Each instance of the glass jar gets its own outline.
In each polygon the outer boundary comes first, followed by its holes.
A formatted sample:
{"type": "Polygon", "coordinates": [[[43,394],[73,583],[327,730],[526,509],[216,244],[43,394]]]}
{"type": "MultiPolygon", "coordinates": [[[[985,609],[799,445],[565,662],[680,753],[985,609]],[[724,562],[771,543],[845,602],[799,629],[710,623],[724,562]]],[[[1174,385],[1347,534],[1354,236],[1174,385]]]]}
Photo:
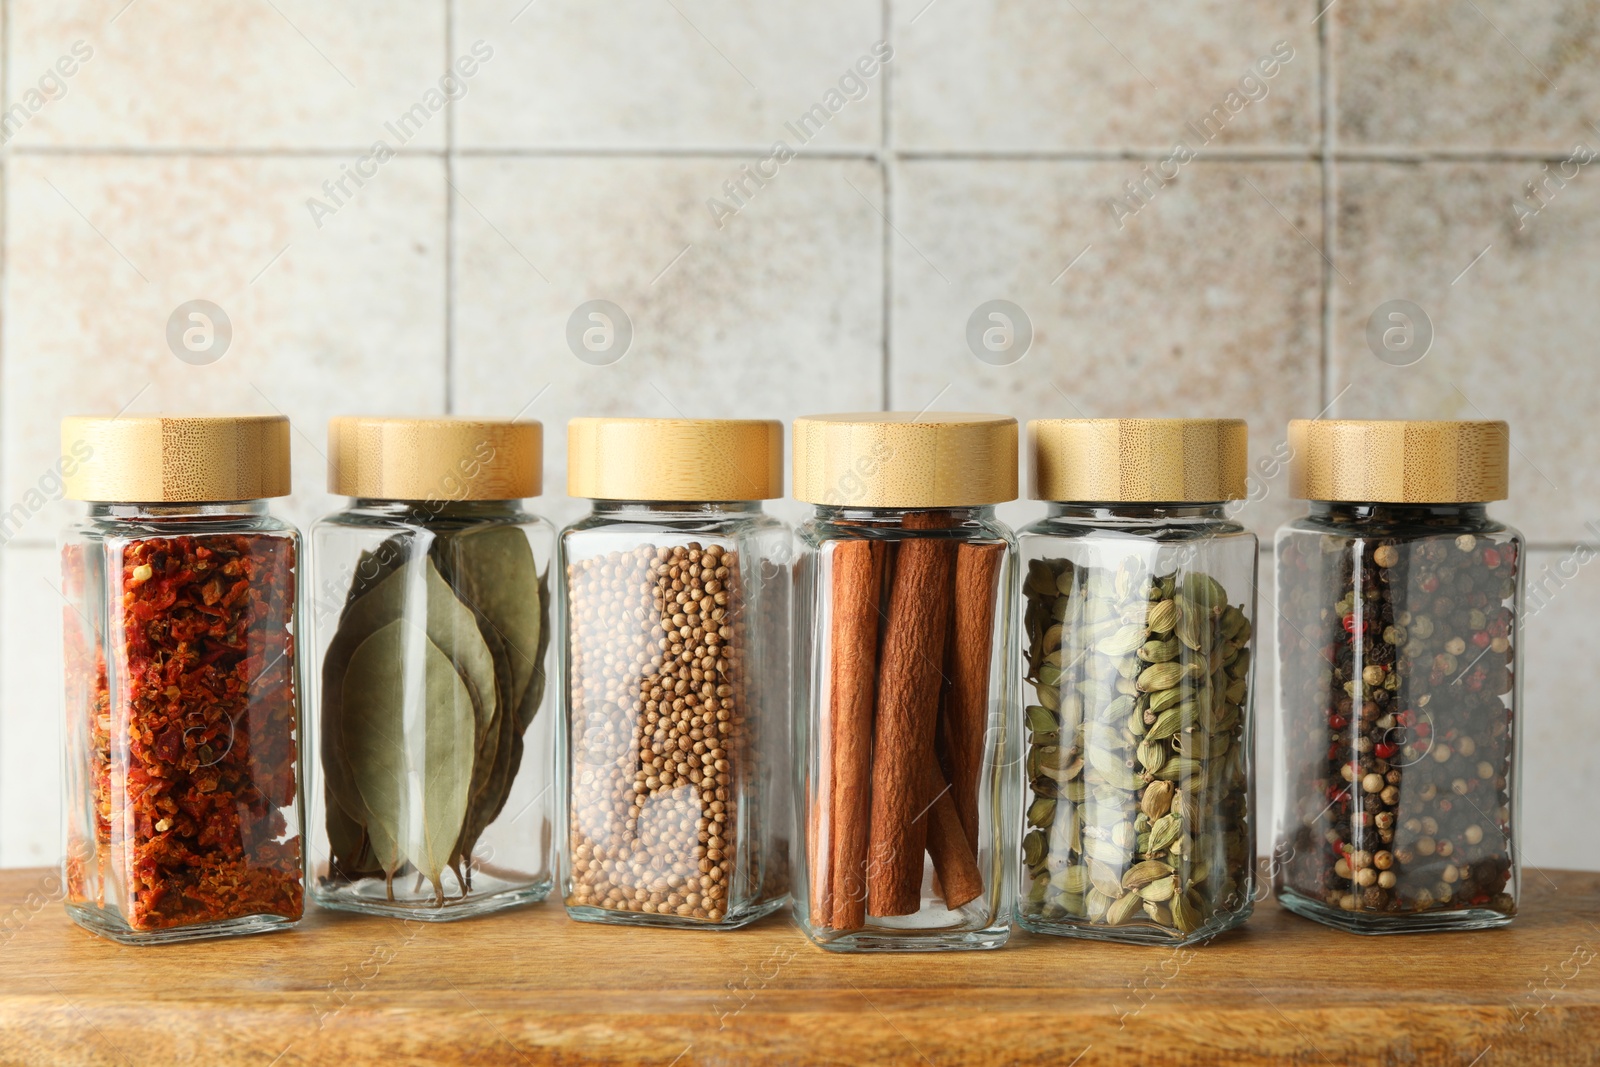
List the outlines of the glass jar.
{"type": "Polygon", "coordinates": [[[548,691],[553,527],[520,503],[541,493],[542,429],[540,423],[467,419],[341,417],[329,427],[329,489],[351,501],[312,526],[317,788],[312,790],[313,898],[323,907],[433,921],[452,920],[546,898],[554,882],[553,716],[543,713],[548,691]]]}
{"type": "Polygon", "coordinates": [[[816,508],[799,532],[796,617],[798,818],[806,830],[806,859],[797,891],[799,924],[815,943],[835,951],[976,949],[1000,947],[1009,935],[1010,908],[1003,875],[1014,843],[1015,793],[1001,768],[1014,692],[1007,667],[1015,659],[1013,534],[994,514],[993,505],[1016,497],[1018,427],[1014,419],[992,415],[871,413],[808,417],[795,421],[795,496],[816,508]]]}
{"type": "Polygon", "coordinates": [[[76,923],[102,936],[134,944],[259,932],[292,926],[304,910],[296,654],[299,533],[269,514],[265,499],[289,493],[289,426],[283,417],[124,417],[70,417],[61,424],[66,496],[89,503],[87,515],[61,537],[65,687],[66,908],[76,923]]]}
{"type": "Polygon", "coordinates": [[[1020,530],[1019,543],[1027,571],[1022,587],[1025,756],[1021,768],[1024,814],[1019,860],[1018,923],[1030,931],[1113,941],[1182,945],[1204,941],[1247,920],[1254,906],[1254,831],[1252,678],[1258,539],[1226,514],[1226,502],[1245,498],[1247,425],[1232,419],[1074,419],[1029,423],[1033,496],[1050,501],[1047,517],[1020,530]]]}
{"type": "Polygon", "coordinates": [[[783,773],[789,705],[788,632],[792,531],[764,512],[761,501],[782,495],[783,426],[773,420],[575,419],[569,424],[568,493],[593,500],[593,510],[560,535],[560,561],[567,582],[563,613],[564,687],[563,792],[569,841],[564,890],[568,914],[579,921],[728,930],[770,914],[788,900],[789,802],[783,773]]]}
{"type": "Polygon", "coordinates": [[[1516,913],[1517,657],[1520,640],[1523,540],[1518,532],[1488,517],[1485,502],[1506,496],[1509,432],[1504,422],[1374,422],[1301,420],[1290,424],[1295,494],[1311,500],[1309,516],[1284,525],[1277,538],[1280,677],[1279,712],[1282,778],[1274,863],[1278,901],[1295,913],[1357,933],[1392,933],[1492,927],[1507,924],[1516,913]]]}

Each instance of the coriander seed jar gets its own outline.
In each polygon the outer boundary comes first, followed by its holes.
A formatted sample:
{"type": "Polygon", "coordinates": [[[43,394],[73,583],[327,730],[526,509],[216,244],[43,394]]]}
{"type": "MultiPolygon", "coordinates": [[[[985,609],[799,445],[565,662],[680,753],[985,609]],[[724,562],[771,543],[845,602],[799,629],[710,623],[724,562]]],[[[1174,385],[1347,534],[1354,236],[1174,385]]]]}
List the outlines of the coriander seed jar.
{"type": "Polygon", "coordinates": [[[539,423],[472,419],[340,417],[329,423],[329,489],[349,502],[312,526],[316,721],[312,896],[323,907],[425,920],[451,920],[545,898],[554,884],[554,716],[549,712],[553,527],[521,503],[542,490],[542,428],[539,423]]]}
{"type": "Polygon", "coordinates": [[[1504,422],[1298,420],[1290,424],[1292,491],[1310,502],[1308,516],[1286,524],[1277,535],[1280,779],[1275,867],[1277,899],[1292,912],[1353,932],[1378,934],[1491,927],[1510,923],[1517,906],[1516,824],[1522,535],[1487,514],[1486,502],[1506,498],[1510,431],[1504,422]]]}
{"type": "Polygon", "coordinates": [[[837,952],[999,948],[1009,936],[1010,911],[1006,874],[1015,845],[1015,789],[1004,767],[1013,699],[1015,542],[993,507],[1016,497],[1018,436],[1016,420],[994,414],[869,414],[802,417],[794,427],[794,495],[815,509],[799,532],[795,624],[798,823],[805,828],[805,856],[796,890],[799,925],[815,943],[837,952]]]}
{"type": "Polygon", "coordinates": [[[62,421],[62,470],[67,497],[89,503],[86,516],[63,532],[61,543],[65,668],[66,907],[72,919],[92,932],[126,943],[141,944],[283,929],[300,920],[303,908],[303,824],[300,781],[297,588],[301,539],[294,527],[270,515],[265,500],[289,493],[289,425],[282,417],[121,417],[72,417],[62,421]]]}
{"type": "Polygon", "coordinates": [[[563,821],[569,849],[563,887],[568,915],[583,922],[731,930],[772,912],[788,899],[789,808],[784,772],[789,703],[788,636],[792,534],[787,525],[765,513],[762,501],[782,495],[783,426],[774,420],[574,419],[568,429],[568,493],[593,500],[591,513],[562,531],[559,560],[566,585],[563,613],[563,821]]]}
{"type": "Polygon", "coordinates": [[[1024,814],[1018,864],[1018,922],[1029,931],[1113,941],[1180,945],[1199,942],[1246,921],[1253,908],[1255,846],[1252,689],[1258,539],[1228,515],[1226,505],[1245,496],[1247,425],[1235,419],[1068,419],[1030,422],[1031,495],[1049,502],[1047,516],[1018,532],[1021,553],[1025,756],[1021,762],[1024,814]]]}

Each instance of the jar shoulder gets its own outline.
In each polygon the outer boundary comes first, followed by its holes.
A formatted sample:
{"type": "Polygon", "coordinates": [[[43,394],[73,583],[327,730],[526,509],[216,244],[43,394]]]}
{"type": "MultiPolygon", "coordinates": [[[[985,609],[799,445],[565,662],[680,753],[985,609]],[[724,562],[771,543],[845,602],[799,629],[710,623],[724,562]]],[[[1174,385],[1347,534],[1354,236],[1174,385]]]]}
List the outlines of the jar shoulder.
{"type": "Polygon", "coordinates": [[[1307,536],[1328,536],[1350,540],[1380,538],[1402,541],[1418,541],[1433,538],[1453,538],[1466,534],[1490,538],[1501,543],[1525,540],[1520,529],[1488,516],[1464,517],[1447,517],[1431,520],[1406,518],[1400,519],[1379,516],[1360,521],[1351,521],[1308,515],[1291,520],[1280,526],[1275,536],[1276,542],[1307,536]]]}

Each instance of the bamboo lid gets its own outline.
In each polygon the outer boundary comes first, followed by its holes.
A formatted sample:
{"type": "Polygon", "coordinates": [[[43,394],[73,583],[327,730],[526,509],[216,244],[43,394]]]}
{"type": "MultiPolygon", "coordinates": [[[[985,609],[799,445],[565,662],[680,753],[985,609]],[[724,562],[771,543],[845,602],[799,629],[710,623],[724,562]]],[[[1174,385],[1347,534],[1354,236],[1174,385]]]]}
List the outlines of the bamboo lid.
{"type": "Polygon", "coordinates": [[[689,502],[753,501],[777,498],[783,495],[783,425],[777,420],[578,418],[568,424],[568,495],[593,499],[689,502]]]}
{"type": "Polygon", "coordinates": [[[805,416],[794,421],[794,496],[801,501],[823,505],[894,508],[966,507],[989,505],[1014,500],[1017,494],[1018,424],[1013,417],[988,414],[944,413],[871,413],[805,416]]]}
{"type": "Polygon", "coordinates": [[[1325,420],[1300,419],[1289,423],[1291,494],[1310,500],[1385,503],[1479,503],[1504,499],[1508,496],[1509,428],[1505,421],[1325,420]]]}
{"type": "Polygon", "coordinates": [[[200,503],[254,500],[287,495],[290,491],[289,422],[284,416],[68,416],[61,423],[64,492],[69,499],[108,503],[200,503]]]}
{"type": "Polygon", "coordinates": [[[1184,419],[1040,419],[1028,423],[1031,462],[1030,497],[1055,502],[1215,502],[1245,498],[1248,459],[1246,422],[1239,419],[1188,418],[1184,419]]]}
{"type": "Polygon", "coordinates": [[[410,418],[394,417],[343,416],[330,419],[328,431],[328,491],[343,496],[416,501],[515,500],[538,496],[542,492],[543,428],[540,422],[441,417],[410,418]]]}

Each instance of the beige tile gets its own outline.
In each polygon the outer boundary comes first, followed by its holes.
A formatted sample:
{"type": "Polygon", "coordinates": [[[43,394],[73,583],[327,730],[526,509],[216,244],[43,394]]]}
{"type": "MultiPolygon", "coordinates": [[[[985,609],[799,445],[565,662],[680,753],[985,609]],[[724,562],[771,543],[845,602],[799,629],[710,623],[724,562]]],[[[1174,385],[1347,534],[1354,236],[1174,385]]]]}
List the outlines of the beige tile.
{"type": "Polygon", "coordinates": [[[0,796],[0,867],[34,866],[55,863],[61,855],[62,829],[60,820],[61,768],[61,613],[69,608],[56,590],[61,586],[55,549],[9,547],[0,551],[0,625],[0,796]]]}
{"type": "Polygon", "coordinates": [[[719,230],[704,204],[734,172],[734,161],[673,159],[466,160],[457,168],[456,395],[462,413],[508,416],[524,410],[547,425],[545,512],[569,521],[581,506],[565,499],[565,419],[579,415],[615,415],[790,418],[807,412],[878,407],[882,361],[882,223],[863,195],[880,196],[880,171],[866,162],[794,160],[719,230]],[[632,343],[618,362],[595,366],[574,356],[566,341],[569,320],[580,305],[596,298],[621,306],[632,325],[632,343]]]}
{"type": "Polygon", "coordinates": [[[1429,3],[1383,2],[1343,3],[1329,13],[1335,57],[1339,141],[1346,146],[1392,146],[1412,148],[1569,150],[1577,140],[1595,146],[1597,133],[1590,120],[1600,112],[1600,70],[1594,61],[1600,46],[1600,5],[1591,0],[1552,0],[1534,5],[1508,0],[1437,0],[1429,3]]]}
{"type": "MultiPolygon", "coordinates": [[[[1344,392],[1333,413],[1346,418],[1505,418],[1512,429],[1511,500],[1496,512],[1540,543],[1579,538],[1584,521],[1600,518],[1600,473],[1590,458],[1587,407],[1600,389],[1600,367],[1580,340],[1600,331],[1600,308],[1592,298],[1600,275],[1592,250],[1600,235],[1600,179],[1587,170],[1551,196],[1540,214],[1520,221],[1511,208],[1523,184],[1540,174],[1540,164],[1514,163],[1352,164],[1339,168],[1339,277],[1335,286],[1331,386],[1344,392]],[[1430,349],[1413,364],[1399,367],[1378,358],[1366,335],[1379,306],[1393,300],[1409,300],[1424,311],[1433,333],[1430,349]]],[[[1418,358],[1414,333],[1411,349],[1386,355],[1396,363],[1418,358]]]]}
{"type": "Polygon", "coordinates": [[[464,147],[642,147],[766,146],[779,139],[798,149],[801,140],[784,127],[820,103],[829,108],[827,124],[806,134],[816,148],[877,144],[883,96],[881,71],[862,82],[839,83],[885,34],[879,0],[815,0],[806,4],[750,4],[727,0],[623,0],[598,7],[571,0],[461,0],[455,5],[457,42],[486,41],[496,56],[458,110],[457,142],[464,147]]]}
{"type": "MultiPolygon", "coordinates": [[[[1525,862],[1536,866],[1600,870],[1600,829],[1575,813],[1573,797],[1590,797],[1600,790],[1600,767],[1592,756],[1600,742],[1600,722],[1595,715],[1593,694],[1600,689],[1600,661],[1591,642],[1582,638],[1600,593],[1600,529],[1586,533],[1586,550],[1532,551],[1526,578],[1530,597],[1524,614],[1524,645],[1528,652],[1523,671],[1521,829],[1525,862]]],[[[1525,887],[1544,876],[1525,870],[1525,887]]]]}
{"type": "Polygon", "coordinates": [[[1138,147],[1167,150],[1180,140],[1196,151],[1210,138],[1216,146],[1309,146],[1317,140],[1317,35],[1310,4],[1293,0],[1206,0],[1178,5],[1124,5],[1105,0],[961,0],[904,0],[895,6],[894,135],[900,148],[1035,150],[1138,147]],[[1223,109],[1203,136],[1189,130],[1215,108],[1223,109]]]}
{"type": "MultiPolygon", "coordinates": [[[[444,55],[444,0],[355,0],[334,4],[303,0],[218,4],[192,0],[19,0],[9,5],[8,104],[39,102],[13,142],[20,145],[265,147],[364,147],[381,138],[396,148],[400,140],[383,129],[434,90],[452,57],[444,55]],[[75,55],[83,62],[57,92],[50,76],[60,57],[75,55]]],[[[443,147],[445,121],[441,108],[408,134],[411,147],[443,147]]]]}
{"type": "MultiPolygon", "coordinates": [[[[1320,241],[1319,174],[1313,164],[1240,164],[1197,161],[1133,215],[1114,220],[1107,203],[1140,174],[1141,163],[915,163],[900,168],[895,215],[891,398],[898,409],[995,410],[1022,418],[1145,416],[1243,417],[1249,420],[1253,462],[1268,462],[1289,417],[1317,414],[1321,257],[1307,241],[1320,241]],[[967,344],[969,322],[981,303],[1004,298],[1021,307],[1032,322],[1033,343],[1021,360],[1000,367],[979,360],[967,344]]],[[[1255,474],[1258,500],[1243,507],[1239,517],[1264,534],[1297,509],[1270,463],[1255,474]]]]}
{"type": "MultiPolygon", "coordinates": [[[[58,458],[59,418],[68,413],[283,412],[293,423],[295,493],[282,511],[302,524],[325,509],[324,429],[327,417],[340,412],[441,411],[444,385],[445,178],[442,160],[393,159],[318,229],[305,203],[338,168],[331,158],[12,157],[8,165],[7,304],[3,322],[4,366],[0,403],[4,509],[29,500],[58,458]],[[167,344],[168,320],[180,305],[195,298],[213,301],[230,319],[233,339],[219,360],[203,366],[183,362],[167,344]]],[[[66,507],[31,507],[21,541],[50,540],[66,507]]]]}

